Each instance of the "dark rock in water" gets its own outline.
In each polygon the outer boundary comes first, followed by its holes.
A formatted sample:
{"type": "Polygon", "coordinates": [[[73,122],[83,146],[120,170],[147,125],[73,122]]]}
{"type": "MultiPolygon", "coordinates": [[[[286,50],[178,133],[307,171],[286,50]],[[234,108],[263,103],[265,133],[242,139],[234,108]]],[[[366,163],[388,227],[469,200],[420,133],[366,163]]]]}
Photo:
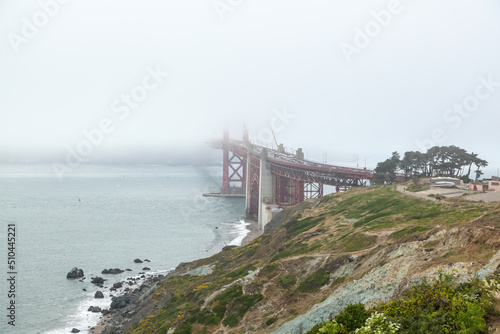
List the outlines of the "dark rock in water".
{"type": "Polygon", "coordinates": [[[146,271],[151,270],[149,267],[144,267],[142,270],[146,271]]]}
{"type": "Polygon", "coordinates": [[[98,298],[99,299],[104,298],[104,294],[100,291],[96,291],[95,296],[94,294],[94,298],[98,298]]]}
{"type": "Polygon", "coordinates": [[[99,313],[101,312],[101,308],[96,306],[90,306],[88,309],[88,311],[95,313],[99,313]]]}
{"type": "Polygon", "coordinates": [[[67,274],[67,278],[70,279],[79,278],[84,276],[84,274],[83,270],[76,267],[75,267],[67,274]]]}
{"type": "Polygon", "coordinates": [[[117,289],[122,287],[122,283],[120,282],[115,283],[113,284],[113,288],[117,289]]]}
{"type": "Polygon", "coordinates": [[[141,275],[140,278],[145,278],[145,275],[141,275]]]}
{"type": "Polygon", "coordinates": [[[99,277],[94,277],[93,279],[92,277],[91,283],[96,284],[103,284],[105,280],[103,278],[99,277]]]}
{"type": "Polygon", "coordinates": [[[124,270],[126,271],[132,271],[132,270],[127,268],[127,269],[124,270]]]}
{"type": "Polygon", "coordinates": [[[144,262],[152,262],[150,260],[146,259],[145,258],[144,262]]]}
{"type": "Polygon", "coordinates": [[[79,330],[75,328],[74,327],[71,331],[71,333],[78,333],[81,331],[79,330]]]}
{"type": "Polygon", "coordinates": [[[140,274],[145,274],[145,272],[140,272],[137,274],[142,275],[140,274]]]}
{"type": "Polygon", "coordinates": [[[81,290],[86,291],[88,291],[84,288],[81,290]]]}
{"type": "Polygon", "coordinates": [[[111,312],[107,309],[104,309],[100,312],[104,315],[106,315],[110,313],[111,312]]]}
{"type": "Polygon", "coordinates": [[[129,304],[131,300],[129,296],[120,296],[118,297],[112,298],[112,302],[110,306],[112,310],[113,309],[120,309],[125,307],[129,304]]]}
{"type": "Polygon", "coordinates": [[[118,268],[113,268],[115,269],[105,269],[100,273],[103,274],[119,274],[124,272],[125,271],[118,268]]]}
{"type": "Polygon", "coordinates": [[[135,259],[134,262],[137,263],[143,263],[143,261],[139,259],[135,259]]]}

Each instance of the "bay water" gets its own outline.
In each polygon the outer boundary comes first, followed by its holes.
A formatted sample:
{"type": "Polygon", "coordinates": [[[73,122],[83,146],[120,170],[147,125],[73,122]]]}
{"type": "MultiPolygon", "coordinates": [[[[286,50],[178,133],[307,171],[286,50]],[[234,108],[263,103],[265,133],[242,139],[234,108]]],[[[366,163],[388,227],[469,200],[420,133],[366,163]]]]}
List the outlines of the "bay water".
{"type": "Polygon", "coordinates": [[[227,245],[239,244],[248,231],[242,218],[244,214],[244,199],[202,197],[203,192],[218,192],[221,180],[221,167],[142,165],[82,165],[58,179],[51,165],[8,164],[0,166],[0,237],[1,307],[0,333],[69,333],[73,327],[84,333],[99,320],[100,314],[87,311],[90,305],[108,308],[111,300],[109,288],[115,282],[136,276],[147,266],[152,274],[165,274],[180,263],[214,255],[227,245]],[[8,224],[15,225],[15,268],[8,268],[8,224]],[[84,281],[67,279],[66,275],[74,266],[83,269],[86,277],[84,281]],[[9,272],[15,272],[15,298],[9,298],[9,272]],[[100,289],[89,281],[94,275],[106,278],[105,289],[100,289]],[[101,270],[110,268],[132,269],[117,275],[102,275],[101,270]],[[15,306],[15,326],[8,325],[9,308],[13,299],[15,306]],[[104,291],[105,299],[94,299],[94,293],[98,290],[104,291]],[[132,261],[137,258],[152,261],[138,264],[132,261]]]}

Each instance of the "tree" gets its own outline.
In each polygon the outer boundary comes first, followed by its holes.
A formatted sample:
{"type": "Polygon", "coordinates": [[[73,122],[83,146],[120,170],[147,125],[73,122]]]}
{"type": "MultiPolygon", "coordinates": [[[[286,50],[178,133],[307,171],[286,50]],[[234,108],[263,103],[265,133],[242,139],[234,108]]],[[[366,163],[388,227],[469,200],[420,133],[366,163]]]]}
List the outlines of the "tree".
{"type": "Polygon", "coordinates": [[[488,162],[479,158],[475,160],[474,163],[476,165],[477,169],[475,173],[476,173],[475,181],[478,182],[479,177],[484,173],[479,169],[486,167],[487,165],[488,167],[488,162]]]}
{"type": "Polygon", "coordinates": [[[377,182],[383,183],[387,183],[391,184],[395,181],[396,177],[396,171],[400,163],[400,156],[398,152],[393,152],[391,158],[387,159],[383,162],[378,163],[375,169],[376,174],[375,179],[376,177],[377,182]]]}
{"type": "Polygon", "coordinates": [[[479,158],[476,153],[468,153],[465,149],[452,145],[450,146],[435,146],[429,149],[425,154],[418,151],[411,151],[405,152],[402,159],[398,152],[393,152],[391,157],[377,165],[375,178],[380,182],[385,182],[392,183],[395,179],[397,170],[403,171],[407,180],[412,177],[417,176],[430,176],[437,175],[461,178],[465,181],[469,181],[473,165],[476,166],[475,174],[476,181],[482,174],[481,168],[487,167],[488,162],[479,158]],[[465,170],[467,172],[464,176],[465,170]]]}

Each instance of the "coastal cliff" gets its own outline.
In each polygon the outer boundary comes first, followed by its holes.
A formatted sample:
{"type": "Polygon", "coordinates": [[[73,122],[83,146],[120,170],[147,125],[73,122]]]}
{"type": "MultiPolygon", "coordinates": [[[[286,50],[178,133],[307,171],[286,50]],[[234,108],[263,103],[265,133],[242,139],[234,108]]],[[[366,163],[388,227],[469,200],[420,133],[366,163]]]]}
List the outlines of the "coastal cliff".
{"type": "Polygon", "coordinates": [[[103,333],[304,333],[317,324],[334,317],[350,304],[363,303],[367,308],[374,307],[397,297],[424,278],[432,279],[444,273],[452,273],[456,282],[463,282],[495,274],[500,263],[500,206],[496,203],[474,203],[460,197],[436,202],[398,192],[392,186],[353,189],[343,194],[330,195],[320,200],[310,200],[285,210],[273,219],[262,236],[242,247],[225,247],[223,251],[211,257],[180,265],[164,279],[149,282],[134,294],[125,297],[131,299],[126,307],[113,310],[103,325],[103,333]]]}

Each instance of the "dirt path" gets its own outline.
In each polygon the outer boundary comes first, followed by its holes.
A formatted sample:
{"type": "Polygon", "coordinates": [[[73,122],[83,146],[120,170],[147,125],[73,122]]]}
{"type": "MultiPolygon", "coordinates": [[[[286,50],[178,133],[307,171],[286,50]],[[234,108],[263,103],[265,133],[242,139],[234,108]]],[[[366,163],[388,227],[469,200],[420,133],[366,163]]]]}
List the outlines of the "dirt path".
{"type": "Polygon", "coordinates": [[[315,257],[324,258],[328,257],[333,256],[337,257],[345,255],[360,255],[364,253],[372,250],[379,246],[379,245],[387,243],[388,236],[394,232],[393,230],[383,230],[385,231],[376,232],[370,231],[372,232],[366,232],[367,236],[368,235],[376,236],[377,238],[375,245],[369,248],[357,251],[351,252],[345,252],[325,253],[321,253],[305,254],[288,257],[281,260],[282,261],[290,261],[299,259],[305,257],[315,257]]]}
{"type": "Polygon", "coordinates": [[[397,185],[396,188],[397,191],[410,196],[417,197],[425,199],[432,201],[437,201],[436,198],[426,196],[429,194],[424,194],[424,192],[414,192],[406,191],[407,186],[397,185]]]}
{"type": "Polygon", "coordinates": [[[447,198],[456,197],[460,197],[468,193],[466,190],[464,190],[453,188],[431,187],[430,189],[418,192],[414,192],[406,191],[406,186],[401,185],[397,185],[396,188],[397,191],[410,196],[421,198],[433,201],[437,201],[435,197],[438,196],[442,196],[447,198]]]}

